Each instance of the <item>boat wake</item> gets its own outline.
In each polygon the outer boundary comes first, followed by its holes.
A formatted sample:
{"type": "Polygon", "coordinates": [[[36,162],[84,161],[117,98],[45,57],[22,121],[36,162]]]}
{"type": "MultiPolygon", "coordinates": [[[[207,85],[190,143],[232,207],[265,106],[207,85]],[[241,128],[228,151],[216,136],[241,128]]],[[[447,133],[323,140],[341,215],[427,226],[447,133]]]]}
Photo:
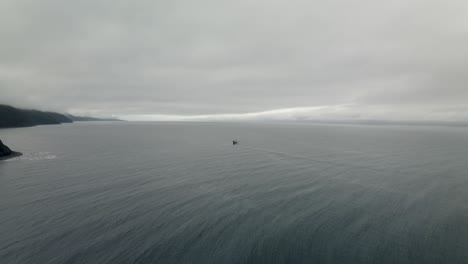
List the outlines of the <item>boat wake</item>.
{"type": "Polygon", "coordinates": [[[381,169],[373,167],[356,165],[326,160],[315,159],[307,156],[297,155],[285,152],[282,152],[268,149],[253,147],[243,145],[239,147],[241,147],[247,149],[264,152],[284,157],[288,157],[290,158],[306,160],[318,163],[326,164],[336,166],[350,167],[358,169],[363,169],[377,171],[382,171],[381,169]]]}

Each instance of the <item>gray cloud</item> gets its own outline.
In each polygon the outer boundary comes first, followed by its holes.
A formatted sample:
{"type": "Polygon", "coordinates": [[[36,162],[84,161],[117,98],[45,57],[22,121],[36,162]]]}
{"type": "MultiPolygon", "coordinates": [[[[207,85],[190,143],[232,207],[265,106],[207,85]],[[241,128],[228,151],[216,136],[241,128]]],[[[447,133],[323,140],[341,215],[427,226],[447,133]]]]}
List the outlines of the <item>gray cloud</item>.
{"type": "Polygon", "coordinates": [[[246,0],[234,1],[211,0],[193,1],[114,1],[4,0],[0,2],[0,102],[21,106],[101,116],[115,115],[135,119],[157,120],[180,119],[359,119],[369,118],[389,120],[467,120],[468,82],[465,65],[468,58],[468,5],[467,1],[411,0],[381,1],[377,0],[327,1],[246,0]]]}

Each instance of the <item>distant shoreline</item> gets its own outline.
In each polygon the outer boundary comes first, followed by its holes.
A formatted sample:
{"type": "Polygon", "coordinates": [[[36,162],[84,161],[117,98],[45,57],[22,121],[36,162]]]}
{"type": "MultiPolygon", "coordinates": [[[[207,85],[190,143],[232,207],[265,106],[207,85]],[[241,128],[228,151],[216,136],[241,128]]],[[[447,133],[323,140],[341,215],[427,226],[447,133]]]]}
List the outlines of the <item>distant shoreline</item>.
{"type": "Polygon", "coordinates": [[[24,126],[16,126],[0,127],[0,131],[6,129],[28,128],[30,128],[44,126],[65,125],[71,124],[82,123],[87,123],[106,122],[127,122],[124,120],[94,120],[92,121],[76,121],[64,123],[52,124],[39,124],[24,126]]]}
{"type": "Polygon", "coordinates": [[[0,104],[0,128],[9,128],[28,127],[32,127],[38,125],[47,125],[67,123],[72,123],[78,121],[122,121],[114,118],[96,118],[92,117],[76,116],[68,114],[62,114],[54,112],[50,112],[28,109],[24,109],[16,108],[12,106],[0,104]]]}

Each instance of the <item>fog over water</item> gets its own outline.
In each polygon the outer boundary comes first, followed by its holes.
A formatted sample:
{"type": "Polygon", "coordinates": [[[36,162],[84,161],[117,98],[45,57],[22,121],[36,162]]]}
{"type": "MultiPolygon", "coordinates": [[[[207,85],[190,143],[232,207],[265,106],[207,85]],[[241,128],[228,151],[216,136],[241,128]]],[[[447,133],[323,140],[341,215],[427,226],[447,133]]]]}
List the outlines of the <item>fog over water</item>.
{"type": "Polygon", "coordinates": [[[126,1],[105,0],[55,1],[2,0],[0,4],[0,33],[2,40],[0,47],[0,102],[19,106],[98,116],[114,116],[136,120],[188,120],[315,119],[338,120],[468,121],[468,97],[466,63],[468,56],[468,1],[404,0],[384,1],[380,0],[324,1],[247,0],[233,1],[222,0],[126,1]]]}
{"type": "Polygon", "coordinates": [[[211,264],[311,263],[318,264],[468,264],[468,0],[56,0],[0,0],[0,122],[0,140],[17,152],[13,158],[4,146],[0,163],[0,264],[211,264]],[[8,106],[57,112],[68,115],[17,110],[8,106]]]}

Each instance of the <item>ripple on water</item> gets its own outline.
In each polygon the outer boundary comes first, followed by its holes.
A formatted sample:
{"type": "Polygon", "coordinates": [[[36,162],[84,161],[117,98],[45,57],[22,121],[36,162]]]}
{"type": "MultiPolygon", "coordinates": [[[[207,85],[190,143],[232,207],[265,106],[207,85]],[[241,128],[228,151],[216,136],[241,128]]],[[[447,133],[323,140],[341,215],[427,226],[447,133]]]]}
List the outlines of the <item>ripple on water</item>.
{"type": "Polygon", "coordinates": [[[23,155],[12,159],[7,160],[9,161],[20,160],[32,161],[45,160],[52,160],[57,158],[57,155],[54,154],[49,152],[31,152],[27,153],[23,153],[23,155]]]}

